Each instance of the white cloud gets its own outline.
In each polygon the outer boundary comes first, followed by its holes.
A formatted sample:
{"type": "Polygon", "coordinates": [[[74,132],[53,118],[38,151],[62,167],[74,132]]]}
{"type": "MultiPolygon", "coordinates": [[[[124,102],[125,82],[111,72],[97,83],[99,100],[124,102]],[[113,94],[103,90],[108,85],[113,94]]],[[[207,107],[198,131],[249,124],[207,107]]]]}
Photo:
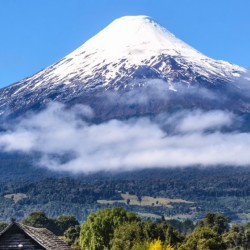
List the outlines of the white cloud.
{"type": "Polygon", "coordinates": [[[148,118],[131,119],[126,121],[112,120],[99,124],[88,123],[81,118],[94,116],[89,107],[78,105],[68,110],[62,105],[57,103],[50,106],[46,110],[23,119],[13,126],[8,131],[0,133],[0,149],[7,151],[20,151],[25,153],[38,152],[42,155],[39,164],[50,169],[76,172],[93,172],[101,170],[123,170],[158,167],[185,167],[195,165],[209,166],[224,165],[232,165],[245,166],[250,164],[249,152],[250,146],[250,134],[236,132],[226,133],[219,130],[225,126],[229,126],[234,120],[234,116],[230,113],[219,111],[204,112],[200,111],[184,112],[173,115],[164,114],[164,119],[152,120],[148,118]],[[169,134],[162,129],[162,121],[168,121],[163,125],[175,127],[175,133],[169,134]],[[61,156],[67,156],[67,161],[61,161],[61,156]]]}
{"type": "Polygon", "coordinates": [[[218,110],[207,112],[205,113],[200,110],[195,110],[195,111],[184,113],[184,117],[182,117],[182,119],[178,125],[177,123],[177,128],[176,130],[180,132],[187,132],[202,131],[210,129],[214,129],[224,127],[230,127],[233,120],[233,114],[225,112],[218,110]]]}

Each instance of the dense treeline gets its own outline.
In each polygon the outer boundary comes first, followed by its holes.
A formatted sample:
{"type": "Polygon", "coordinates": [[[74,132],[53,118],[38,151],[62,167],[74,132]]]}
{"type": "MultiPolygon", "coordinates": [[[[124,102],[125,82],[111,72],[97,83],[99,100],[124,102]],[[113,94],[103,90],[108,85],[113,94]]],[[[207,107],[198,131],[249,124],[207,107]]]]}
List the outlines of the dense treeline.
{"type": "Polygon", "coordinates": [[[129,212],[122,208],[115,208],[102,210],[89,216],[86,222],[81,225],[80,235],[79,239],[75,242],[76,249],[101,250],[101,249],[122,250],[138,250],[157,249],[162,250],[166,249],[187,250],[215,250],[238,249],[250,249],[250,224],[244,225],[234,225],[230,227],[228,219],[222,215],[210,213],[193,228],[192,224],[188,224],[191,231],[185,235],[172,226],[172,224],[164,220],[154,222],[149,220],[143,221],[133,213],[129,212]]]}
{"type": "Polygon", "coordinates": [[[75,250],[246,250],[250,249],[250,223],[238,225],[234,224],[230,226],[229,221],[226,217],[220,214],[215,214],[209,213],[200,221],[195,225],[190,221],[165,220],[164,218],[157,221],[145,220],[134,213],[126,210],[120,207],[103,209],[89,215],[86,221],[79,225],[78,221],[72,216],[63,215],[53,218],[49,218],[42,212],[34,212],[21,222],[25,224],[36,227],[44,227],[59,235],[75,250]]]}
{"type": "Polygon", "coordinates": [[[79,222],[77,220],[74,216],[64,215],[59,216],[54,218],[50,218],[43,212],[38,212],[40,211],[36,212],[33,212],[26,218],[22,221],[23,224],[34,227],[39,228],[46,228],[58,236],[63,235],[66,230],[71,227],[75,227],[79,226],[79,222]]]}
{"type": "MultiPolygon", "coordinates": [[[[121,200],[121,193],[127,192],[138,196],[138,199],[143,196],[174,198],[179,198],[195,202],[191,204],[180,203],[172,204],[172,208],[161,206],[162,207],[146,206],[129,206],[130,210],[137,212],[154,214],[160,216],[177,217],[180,213],[197,220],[201,219],[207,212],[222,213],[229,217],[234,221],[242,221],[244,214],[250,213],[250,170],[246,168],[222,168],[216,168],[202,169],[196,168],[164,170],[159,169],[138,171],[114,174],[110,173],[99,173],[94,175],[80,176],[76,177],[70,176],[54,176],[46,171],[42,174],[40,169],[29,174],[27,179],[20,178],[6,181],[2,176],[0,179],[0,188],[1,192],[0,203],[0,219],[5,220],[11,217],[21,219],[27,216],[31,211],[38,210],[43,210],[50,216],[56,216],[62,214],[73,214],[77,219],[81,221],[85,220],[90,212],[103,208],[112,206],[110,205],[101,205],[96,202],[100,199],[113,200],[121,200]],[[10,199],[3,198],[5,194],[11,194],[14,193],[23,193],[27,195],[27,198],[15,202],[10,199]]],[[[20,163],[23,171],[25,170],[24,166],[20,163]]],[[[127,204],[123,204],[124,208],[128,208],[127,204]]],[[[8,161],[8,159],[2,159],[2,161],[8,161]]],[[[30,171],[30,167],[25,169],[30,171]]],[[[19,170],[21,175],[21,170],[16,166],[19,170]]],[[[8,170],[12,174],[12,170],[8,170]]]]}

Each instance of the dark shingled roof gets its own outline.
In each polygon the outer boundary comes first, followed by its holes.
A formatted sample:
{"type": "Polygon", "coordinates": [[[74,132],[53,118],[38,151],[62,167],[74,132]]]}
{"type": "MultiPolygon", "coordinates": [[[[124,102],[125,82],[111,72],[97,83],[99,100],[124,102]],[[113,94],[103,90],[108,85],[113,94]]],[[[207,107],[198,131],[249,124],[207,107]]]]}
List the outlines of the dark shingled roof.
{"type": "Polygon", "coordinates": [[[24,225],[19,223],[13,222],[0,233],[0,249],[28,249],[51,250],[72,250],[65,242],[61,240],[55,235],[50,231],[44,228],[36,228],[24,225]],[[17,248],[18,244],[22,244],[24,248],[17,248]],[[15,246],[17,247],[13,247],[13,243],[15,246]]]}

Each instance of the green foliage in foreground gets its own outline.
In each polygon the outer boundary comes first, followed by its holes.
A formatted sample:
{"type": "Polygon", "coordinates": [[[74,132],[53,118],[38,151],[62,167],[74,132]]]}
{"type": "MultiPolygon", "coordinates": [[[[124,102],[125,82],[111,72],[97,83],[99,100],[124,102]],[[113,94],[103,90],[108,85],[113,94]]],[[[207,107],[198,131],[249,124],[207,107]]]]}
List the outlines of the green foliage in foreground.
{"type": "Polygon", "coordinates": [[[139,217],[136,216],[136,214],[129,212],[122,208],[114,208],[112,209],[107,209],[101,210],[96,213],[90,214],[86,222],[82,224],[79,242],[80,246],[84,249],[94,250],[103,250],[111,248],[111,242],[113,238],[115,229],[121,225],[128,222],[134,222],[139,221],[139,217]]]}
{"type": "Polygon", "coordinates": [[[135,213],[128,212],[123,208],[114,208],[108,209],[101,210],[96,213],[92,213],[88,218],[86,222],[82,224],[79,241],[80,249],[97,250],[116,250],[120,249],[121,250],[138,249],[139,245],[141,246],[145,245],[145,242],[149,242],[158,239],[167,244],[176,245],[182,241],[183,237],[168,224],[165,221],[163,222],[142,221],[135,213]]]}
{"type": "Polygon", "coordinates": [[[203,228],[198,228],[194,230],[194,231],[185,241],[179,248],[179,250],[227,250],[226,245],[222,240],[221,236],[214,231],[213,229],[206,227],[201,227],[203,228]]]}
{"type": "Polygon", "coordinates": [[[54,234],[59,235],[63,235],[65,231],[71,227],[75,227],[75,226],[79,225],[79,223],[74,216],[64,215],[59,216],[55,218],[48,218],[44,212],[32,212],[27,218],[22,221],[23,224],[34,227],[41,228],[46,228],[53,232],[54,234]]]}
{"type": "Polygon", "coordinates": [[[5,229],[8,225],[8,224],[4,222],[0,222],[0,232],[5,229]]]}
{"type": "MultiPolygon", "coordinates": [[[[229,227],[229,221],[223,215],[217,214],[207,214],[205,218],[197,224],[192,232],[189,231],[192,226],[189,221],[190,228],[186,228],[190,233],[185,236],[173,228],[168,221],[143,221],[135,214],[127,211],[123,208],[113,208],[111,209],[104,209],[92,214],[88,217],[87,221],[82,224],[77,249],[88,250],[134,250],[163,250],[167,249],[176,250],[237,250],[246,250],[250,249],[250,224],[238,226],[236,225],[229,227]]],[[[179,224],[172,221],[171,224],[179,224]]]]}
{"type": "MultiPolygon", "coordinates": [[[[179,222],[172,220],[167,222],[163,219],[158,221],[142,220],[138,215],[123,208],[116,207],[100,210],[95,213],[91,213],[83,224],[79,225],[78,221],[73,216],[63,215],[53,218],[47,217],[44,212],[32,212],[22,223],[30,226],[47,228],[57,235],[63,236],[62,238],[75,250],[250,250],[250,223],[243,225],[233,225],[229,226],[229,222],[227,218],[220,214],[207,214],[204,219],[197,223],[195,227],[190,221],[179,222]]],[[[0,223],[1,230],[6,227],[7,223],[0,223]]]]}
{"type": "Polygon", "coordinates": [[[224,242],[225,242],[229,249],[245,250],[249,250],[250,248],[250,223],[246,224],[248,225],[232,225],[228,233],[224,234],[223,237],[224,242]]]}

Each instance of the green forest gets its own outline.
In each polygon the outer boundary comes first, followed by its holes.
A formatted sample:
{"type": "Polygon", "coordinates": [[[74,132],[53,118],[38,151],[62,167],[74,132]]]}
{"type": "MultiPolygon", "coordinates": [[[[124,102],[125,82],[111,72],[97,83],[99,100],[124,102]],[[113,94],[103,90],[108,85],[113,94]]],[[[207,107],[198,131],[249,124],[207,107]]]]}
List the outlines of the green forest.
{"type": "Polygon", "coordinates": [[[128,172],[104,172],[96,174],[82,175],[75,176],[68,173],[57,173],[38,167],[34,167],[35,158],[26,158],[21,155],[10,155],[4,154],[0,159],[0,212],[1,230],[13,218],[25,224],[37,227],[45,227],[62,238],[75,250],[87,249],[92,250],[98,249],[111,250],[129,249],[136,250],[211,250],[227,249],[232,250],[243,250],[250,249],[249,243],[250,239],[250,168],[225,167],[203,168],[197,166],[192,168],[156,169],[140,170],[128,172]]]}
{"type": "MultiPolygon", "coordinates": [[[[48,217],[44,212],[34,212],[21,221],[23,224],[35,227],[42,227],[50,230],[70,245],[72,249],[79,250],[234,250],[246,250],[250,249],[250,223],[244,224],[231,224],[229,219],[223,215],[210,213],[206,215],[203,219],[194,224],[191,220],[177,221],[179,220],[165,220],[164,217],[158,220],[143,219],[135,213],[127,210],[121,207],[113,207],[99,210],[90,214],[85,221],[81,224],[72,216],[63,215],[52,218],[48,217]]],[[[4,228],[6,224],[2,223],[0,228],[4,228]]]]}
{"type": "Polygon", "coordinates": [[[54,217],[63,214],[72,214],[80,221],[84,221],[90,213],[101,209],[121,206],[142,216],[157,219],[163,216],[168,219],[190,219],[195,222],[200,220],[208,213],[222,213],[235,223],[243,223],[250,220],[250,168],[225,167],[203,168],[195,167],[191,168],[153,169],[114,173],[106,172],[96,174],[82,175],[75,176],[68,173],[55,173],[42,168],[34,167],[34,159],[16,155],[13,163],[14,156],[4,154],[0,159],[0,168],[1,172],[0,181],[0,220],[4,221],[13,218],[20,220],[24,218],[33,211],[43,211],[49,216],[54,217]],[[120,202],[126,193],[136,198],[138,202],[134,202],[127,200],[123,203],[120,202]],[[188,202],[171,202],[167,205],[158,202],[163,199],[176,200],[180,199],[188,202]],[[152,203],[139,202],[146,197],[151,197],[152,203]]]}

